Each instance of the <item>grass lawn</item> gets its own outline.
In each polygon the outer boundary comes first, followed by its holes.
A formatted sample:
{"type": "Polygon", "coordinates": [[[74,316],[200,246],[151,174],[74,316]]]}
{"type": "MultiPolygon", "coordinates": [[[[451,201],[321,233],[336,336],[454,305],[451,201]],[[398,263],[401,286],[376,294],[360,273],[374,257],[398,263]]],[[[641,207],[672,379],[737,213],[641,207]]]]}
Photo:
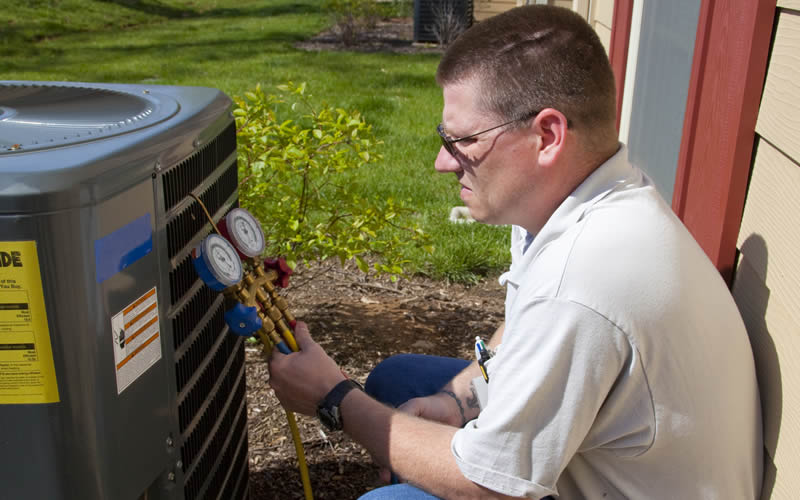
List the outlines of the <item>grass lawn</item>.
{"type": "Polygon", "coordinates": [[[351,52],[305,52],[292,46],[325,28],[328,22],[318,0],[25,0],[0,0],[0,78],[7,80],[36,80],[164,84],[217,87],[230,95],[240,95],[260,82],[265,89],[287,81],[307,82],[313,95],[337,106],[361,111],[384,143],[382,164],[364,169],[362,187],[367,195],[387,195],[410,200],[425,231],[433,236],[434,254],[412,254],[409,270],[465,282],[498,271],[507,265],[508,229],[479,225],[451,224],[446,220],[451,206],[461,205],[454,176],[435,175],[432,165],[440,144],[434,128],[441,118],[441,92],[433,79],[439,55],[366,54],[351,52]]]}

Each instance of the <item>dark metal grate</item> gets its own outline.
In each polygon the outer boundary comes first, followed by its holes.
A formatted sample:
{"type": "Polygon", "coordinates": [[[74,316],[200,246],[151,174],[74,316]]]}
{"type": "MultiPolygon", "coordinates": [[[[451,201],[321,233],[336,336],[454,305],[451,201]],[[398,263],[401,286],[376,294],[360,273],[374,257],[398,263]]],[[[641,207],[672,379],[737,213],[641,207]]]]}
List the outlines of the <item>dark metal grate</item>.
{"type": "MultiPolygon", "coordinates": [[[[219,340],[219,333],[225,326],[223,304],[221,300],[211,319],[184,353],[180,356],[176,365],[176,376],[177,390],[180,394],[188,382],[201,366],[207,354],[213,351],[214,344],[219,340]]],[[[226,339],[233,339],[233,335],[228,334],[226,339]]]]}
{"type": "Polygon", "coordinates": [[[177,398],[177,409],[184,477],[184,495],[187,500],[221,499],[242,500],[248,496],[248,480],[244,345],[243,339],[230,333],[224,322],[224,298],[201,284],[192,264],[189,246],[207,234],[210,229],[206,216],[199,204],[188,195],[202,189],[199,197],[217,222],[221,214],[237,206],[238,172],[236,162],[228,160],[236,149],[235,123],[231,123],[202,149],[162,175],[165,208],[167,212],[166,233],[167,252],[173,265],[168,274],[171,304],[170,323],[172,327],[177,398]],[[179,213],[169,214],[174,207],[181,207],[179,213]],[[173,261],[179,254],[185,257],[173,261]]]}
{"type": "Polygon", "coordinates": [[[445,8],[451,10],[452,14],[461,18],[465,28],[471,27],[473,18],[473,0],[414,0],[414,29],[413,37],[415,42],[430,42],[437,43],[436,28],[438,10],[445,8]]]}
{"type": "Polygon", "coordinates": [[[192,331],[197,324],[197,319],[203,317],[208,311],[212,310],[215,300],[220,299],[220,295],[204,285],[182,308],[175,316],[172,321],[174,336],[174,347],[176,351],[191,334],[192,331]]]}
{"type": "MultiPolygon", "coordinates": [[[[196,272],[191,261],[191,255],[187,255],[169,274],[171,297],[171,304],[176,304],[189,290],[198,279],[196,272]]],[[[176,337],[178,336],[176,331],[176,337]]]]}
{"type": "MultiPolygon", "coordinates": [[[[207,218],[200,204],[193,200],[191,204],[182,211],[167,224],[167,235],[168,255],[170,259],[180,252],[197,234],[207,223],[207,218]]],[[[237,189],[238,185],[238,171],[237,166],[234,162],[224,173],[199,196],[211,215],[215,214],[237,189]]]]}
{"type": "Polygon", "coordinates": [[[248,457],[247,436],[247,432],[243,437],[243,442],[239,447],[236,460],[232,467],[232,471],[240,470],[240,477],[235,481],[229,480],[225,489],[220,498],[232,498],[243,499],[248,497],[247,487],[248,489],[247,464],[248,457]],[[232,493],[233,486],[237,487],[235,493],[232,493]]]}
{"type": "Polygon", "coordinates": [[[232,153],[236,151],[236,132],[235,123],[231,123],[223,132],[211,141],[199,151],[195,153],[164,175],[163,190],[166,210],[169,210],[186,197],[194,189],[199,185],[232,153]]]}
{"type": "MultiPolygon", "coordinates": [[[[239,348],[242,357],[244,356],[240,338],[226,331],[225,336],[210,362],[206,366],[203,372],[179,404],[179,417],[180,431],[183,433],[197,416],[208,399],[214,396],[215,383],[224,371],[230,354],[239,348]]],[[[224,379],[223,385],[227,385],[229,391],[232,380],[224,379]]],[[[239,352],[234,354],[239,357],[239,352]]]]}
{"type": "Polygon", "coordinates": [[[187,439],[182,451],[182,456],[188,475],[184,491],[187,500],[196,498],[206,480],[210,479],[205,498],[216,498],[225,481],[220,481],[220,473],[225,471],[233,458],[232,444],[238,445],[236,437],[246,434],[246,416],[244,365],[238,372],[230,371],[225,380],[226,390],[220,390],[196,427],[187,439]],[[204,444],[206,445],[202,454],[198,454],[204,444]],[[230,374],[239,376],[231,378],[230,374]],[[223,455],[222,461],[217,460],[223,455]],[[230,433],[225,431],[232,428],[230,433]]]}
{"type": "MultiPolygon", "coordinates": [[[[226,448],[223,460],[222,465],[233,462],[230,467],[219,466],[209,486],[207,497],[213,498],[212,494],[217,495],[224,485],[225,490],[219,498],[239,498],[231,496],[231,492],[235,486],[238,490],[242,490],[242,483],[241,478],[235,477],[236,471],[242,471],[247,461],[247,446],[246,442],[247,436],[246,428],[242,430],[243,438],[241,442],[237,443],[231,440],[226,448]]],[[[246,411],[240,420],[243,427],[246,420],[246,411]]]]}

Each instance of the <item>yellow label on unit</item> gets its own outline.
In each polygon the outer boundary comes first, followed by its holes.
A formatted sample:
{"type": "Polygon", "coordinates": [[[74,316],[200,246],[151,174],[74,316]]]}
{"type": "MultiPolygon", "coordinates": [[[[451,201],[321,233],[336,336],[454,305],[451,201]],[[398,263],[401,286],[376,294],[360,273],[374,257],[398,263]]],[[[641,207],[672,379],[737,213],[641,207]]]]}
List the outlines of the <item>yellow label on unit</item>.
{"type": "Polygon", "coordinates": [[[44,300],[40,269],[35,241],[18,241],[8,242],[0,241],[0,404],[30,404],[59,402],[59,396],[44,300]]]}

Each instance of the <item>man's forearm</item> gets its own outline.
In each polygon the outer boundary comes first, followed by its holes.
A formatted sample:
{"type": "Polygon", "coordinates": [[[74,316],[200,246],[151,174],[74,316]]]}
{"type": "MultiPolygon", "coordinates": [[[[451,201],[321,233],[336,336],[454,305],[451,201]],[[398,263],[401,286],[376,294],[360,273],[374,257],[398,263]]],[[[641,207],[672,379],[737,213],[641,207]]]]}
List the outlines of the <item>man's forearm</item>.
{"type": "Polygon", "coordinates": [[[469,499],[474,498],[510,498],[482,487],[463,476],[450,450],[450,443],[457,428],[411,416],[379,403],[360,391],[351,391],[342,402],[341,406],[345,432],[367,449],[375,460],[382,466],[390,469],[402,478],[441,498],[469,499]]]}
{"type": "MultiPolygon", "coordinates": [[[[462,371],[440,390],[440,392],[454,399],[458,407],[463,421],[461,427],[467,422],[477,417],[480,412],[477,394],[471,383],[474,378],[482,375],[477,362],[473,361],[469,366],[462,371]]],[[[501,343],[504,330],[504,324],[501,324],[492,337],[489,342],[489,348],[495,348],[501,343]]]]}

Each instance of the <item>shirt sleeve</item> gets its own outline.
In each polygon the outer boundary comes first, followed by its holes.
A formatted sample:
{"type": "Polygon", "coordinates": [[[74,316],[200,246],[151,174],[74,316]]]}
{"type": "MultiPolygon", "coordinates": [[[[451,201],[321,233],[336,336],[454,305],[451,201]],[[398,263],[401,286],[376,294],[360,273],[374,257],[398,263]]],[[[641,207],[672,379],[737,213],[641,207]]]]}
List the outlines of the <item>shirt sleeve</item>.
{"type": "Polygon", "coordinates": [[[450,448],[464,476],[485,487],[508,495],[538,498],[557,494],[556,483],[559,477],[588,434],[604,401],[632,356],[632,348],[626,336],[609,320],[588,307],[565,299],[547,298],[530,301],[510,316],[514,319],[506,325],[502,347],[489,365],[489,403],[477,418],[455,433],[450,448]]]}

